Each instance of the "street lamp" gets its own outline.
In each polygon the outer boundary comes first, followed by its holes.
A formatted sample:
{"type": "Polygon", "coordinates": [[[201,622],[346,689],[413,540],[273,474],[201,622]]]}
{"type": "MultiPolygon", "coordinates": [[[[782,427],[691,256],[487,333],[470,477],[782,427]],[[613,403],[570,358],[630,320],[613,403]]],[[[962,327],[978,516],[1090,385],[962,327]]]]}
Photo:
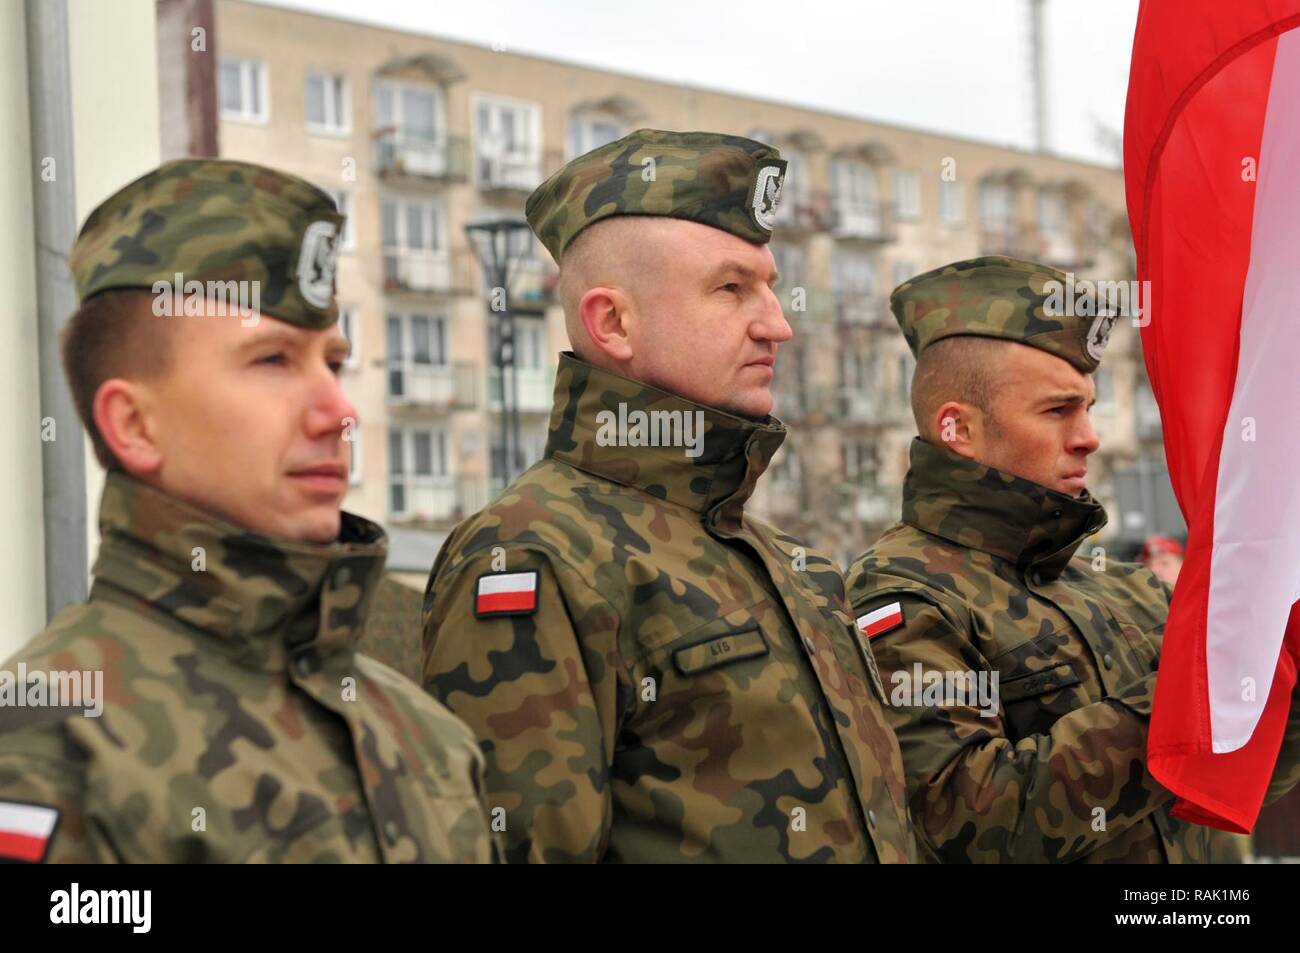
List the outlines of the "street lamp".
{"type": "Polygon", "coordinates": [[[512,267],[522,258],[531,230],[526,220],[503,218],[467,224],[465,230],[479,258],[487,284],[489,321],[498,320],[497,348],[494,357],[501,388],[501,442],[505,485],[509,485],[523,469],[521,458],[517,380],[515,359],[514,312],[508,290],[512,267]]]}

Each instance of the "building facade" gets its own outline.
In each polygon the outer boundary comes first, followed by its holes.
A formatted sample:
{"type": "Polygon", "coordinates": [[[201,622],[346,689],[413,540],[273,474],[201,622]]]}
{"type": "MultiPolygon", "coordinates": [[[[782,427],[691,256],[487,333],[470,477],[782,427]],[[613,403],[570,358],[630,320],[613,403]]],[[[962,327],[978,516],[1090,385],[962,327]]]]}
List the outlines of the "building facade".
{"type": "MultiPolygon", "coordinates": [[[[756,512],[847,562],[896,517],[913,425],[908,397],[913,361],[887,307],[890,289],[906,278],[949,261],[988,253],[1041,259],[1084,278],[1131,279],[1133,269],[1120,170],[906,128],[235,0],[217,0],[214,9],[219,153],[226,157],[258,161],[301,175],[333,193],[348,219],[338,271],[339,295],[354,352],[344,373],[359,413],[348,507],[388,525],[415,563],[428,558],[447,529],[485,504],[504,482],[499,382],[494,363],[498,326],[466,224],[521,216],[528,192],[570,158],[640,127],[705,129],[749,136],[775,144],[790,162],[772,248],[782,277],[778,288],[796,335],[777,357],[777,414],[792,432],[752,504],[756,512]]],[[[556,270],[545,251],[530,239],[512,250],[521,258],[509,294],[515,313],[519,424],[524,465],[540,457],[544,446],[557,353],[567,347],[562,313],[554,297],[556,270]]],[[[1116,512],[1116,475],[1152,468],[1150,418],[1137,331],[1121,319],[1100,375],[1094,417],[1104,444],[1091,469],[1093,490],[1112,510],[1111,537],[1136,534],[1134,520],[1116,512]]]]}

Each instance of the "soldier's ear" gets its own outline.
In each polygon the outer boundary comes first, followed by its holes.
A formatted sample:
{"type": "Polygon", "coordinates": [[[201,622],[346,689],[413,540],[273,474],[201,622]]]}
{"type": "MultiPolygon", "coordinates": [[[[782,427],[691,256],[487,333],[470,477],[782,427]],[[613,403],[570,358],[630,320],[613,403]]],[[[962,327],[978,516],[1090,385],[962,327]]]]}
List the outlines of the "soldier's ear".
{"type": "Polygon", "coordinates": [[[111,378],[102,383],[96,392],[92,406],[95,424],[102,438],[120,465],[130,475],[140,477],[156,473],[161,467],[162,457],[152,417],[147,389],[140,383],[121,378],[111,378]]]}
{"type": "Polygon", "coordinates": [[[631,359],[633,351],[629,332],[633,317],[627,295],[619,289],[608,287],[596,287],[588,290],[582,297],[578,306],[580,320],[595,351],[613,361],[620,364],[631,359]]]}
{"type": "Polygon", "coordinates": [[[936,445],[943,446],[962,456],[973,459],[976,455],[979,423],[974,418],[974,412],[968,405],[955,401],[947,401],[939,407],[932,422],[936,445]]]}

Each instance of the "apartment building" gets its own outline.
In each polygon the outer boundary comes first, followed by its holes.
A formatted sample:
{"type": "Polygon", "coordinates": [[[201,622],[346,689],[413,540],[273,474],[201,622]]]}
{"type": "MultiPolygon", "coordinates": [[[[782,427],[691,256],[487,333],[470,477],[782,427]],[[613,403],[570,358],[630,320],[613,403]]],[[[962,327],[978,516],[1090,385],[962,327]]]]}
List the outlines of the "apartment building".
{"type": "MultiPolygon", "coordinates": [[[[946,262],[982,254],[1010,254],[1043,260],[1087,278],[1127,279],[1133,275],[1120,172],[1116,169],[813,110],[235,0],[216,0],[214,31],[218,143],[221,156],[263,162],[303,176],[333,193],[349,219],[337,273],[344,328],[354,347],[344,378],[360,414],[348,507],[391,527],[397,568],[426,570],[445,531],[499,492],[506,470],[500,436],[501,384],[493,363],[498,329],[466,224],[521,215],[528,192],[568,159],[640,127],[714,130],[750,136],[778,145],[790,163],[772,246],[795,339],[778,354],[776,413],[792,431],[754,500],[753,510],[846,561],[896,517],[913,425],[908,397],[913,361],[888,309],[888,294],[897,282],[946,262]]],[[[1121,320],[1100,373],[1095,414],[1104,447],[1092,469],[1093,488],[1112,512],[1111,537],[1135,537],[1156,528],[1147,514],[1117,511],[1117,493],[1133,473],[1158,473],[1158,416],[1153,421],[1136,331],[1121,320]]],[[[525,464],[539,458],[544,447],[557,354],[567,346],[550,257],[530,236],[510,250],[519,260],[510,298],[515,311],[520,429],[525,464]]]]}

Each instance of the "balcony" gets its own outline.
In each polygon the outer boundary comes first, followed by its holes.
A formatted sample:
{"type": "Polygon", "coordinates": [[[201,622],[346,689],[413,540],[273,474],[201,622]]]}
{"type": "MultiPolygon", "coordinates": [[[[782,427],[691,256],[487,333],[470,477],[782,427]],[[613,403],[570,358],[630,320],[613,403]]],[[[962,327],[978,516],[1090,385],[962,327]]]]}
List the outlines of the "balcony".
{"type": "Polygon", "coordinates": [[[412,184],[422,182],[464,182],[468,180],[470,166],[468,141],[462,136],[435,135],[431,137],[426,134],[389,127],[374,132],[376,173],[391,184],[412,184]]]}
{"type": "MultiPolygon", "coordinates": [[[[517,387],[517,405],[520,412],[529,413],[548,413],[552,410],[555,368],[535,368],[515,367],[517,387]]],[[[499,369],[491,365],[488,369],[488,397],[489,409],[494,412],[501,411],[502,391],[499,369]]]]}
{"type": "Polygon", "coordinates": [[[389,489],[389,502],[390,516],[398,520],[420,522],[433,522],[450,520],[456,515],[460,506],[457,481],[455,477],[446,474],[434,475],[400,474],[390,474],[389,489]]]}
{"type": "Polygon", "coordinates": [[[775,227],[780,237],[787,237],[793,233],[806,234],[825,230],[829,219],[828,201],[826,196],[807,192],[799,193],[784,191],[780,198],[775,215],[775,227]]]}
{"type": "Polygon", "coordinates": [[[484,192],[518,192],[529,193],[542,182],[542,166],[541,155],[535,154],[525,154],[477,155],[475,162],[478,189],[484,192]]]}
{"type": "Polygon", "coordinates": [[[473,409],[478,405],[476,368],[469,363],[435,364],[406,360],[390,361],[388,363],[388,402],[390,406],[405,406],[438,409],[473,409]]]}
{"type": "Polygon", "coordinates": [[[472,293],[467,257],[462,254],[452,254],[446,251],[397,247],[388,247],[383,250],[383,283],[385,292],[410,292],[428,294],[466,295],[472,293]]]}
{"type": "Polygon", "coordinates": [[[539,313],[543,312],[547,306],[554,302],[558,280],[558,272],[552,264],[539,258],[527,258],[519,261],[512,267],[510,281],[511,285],[509,303],[513,310],[517,311],[539,313]]]}
{"type": "Polygon", "coordinates": [[[830,205],[830,228],[835,238],[873,243],[883,243],[893,241],[895,237],[893,217],[888,207],[876,202],[868,202],[833,196],[830,205]]]}
{"type": "Polygon", "coordinates": [[[891,327],[885,300],[873,292],[850,291],[837,291],[834,296],[835,320],[839,325],[887,329],[891,327]]]}
{"type": "Polygon", "coordinates": [[[992,222],[986,221],[981,223],[979,234],[980,255],[1001,255],[1038,260],[1042,258],[1045,244],[1038,229],[1033,225],[1008,222],[992,222]]]}

